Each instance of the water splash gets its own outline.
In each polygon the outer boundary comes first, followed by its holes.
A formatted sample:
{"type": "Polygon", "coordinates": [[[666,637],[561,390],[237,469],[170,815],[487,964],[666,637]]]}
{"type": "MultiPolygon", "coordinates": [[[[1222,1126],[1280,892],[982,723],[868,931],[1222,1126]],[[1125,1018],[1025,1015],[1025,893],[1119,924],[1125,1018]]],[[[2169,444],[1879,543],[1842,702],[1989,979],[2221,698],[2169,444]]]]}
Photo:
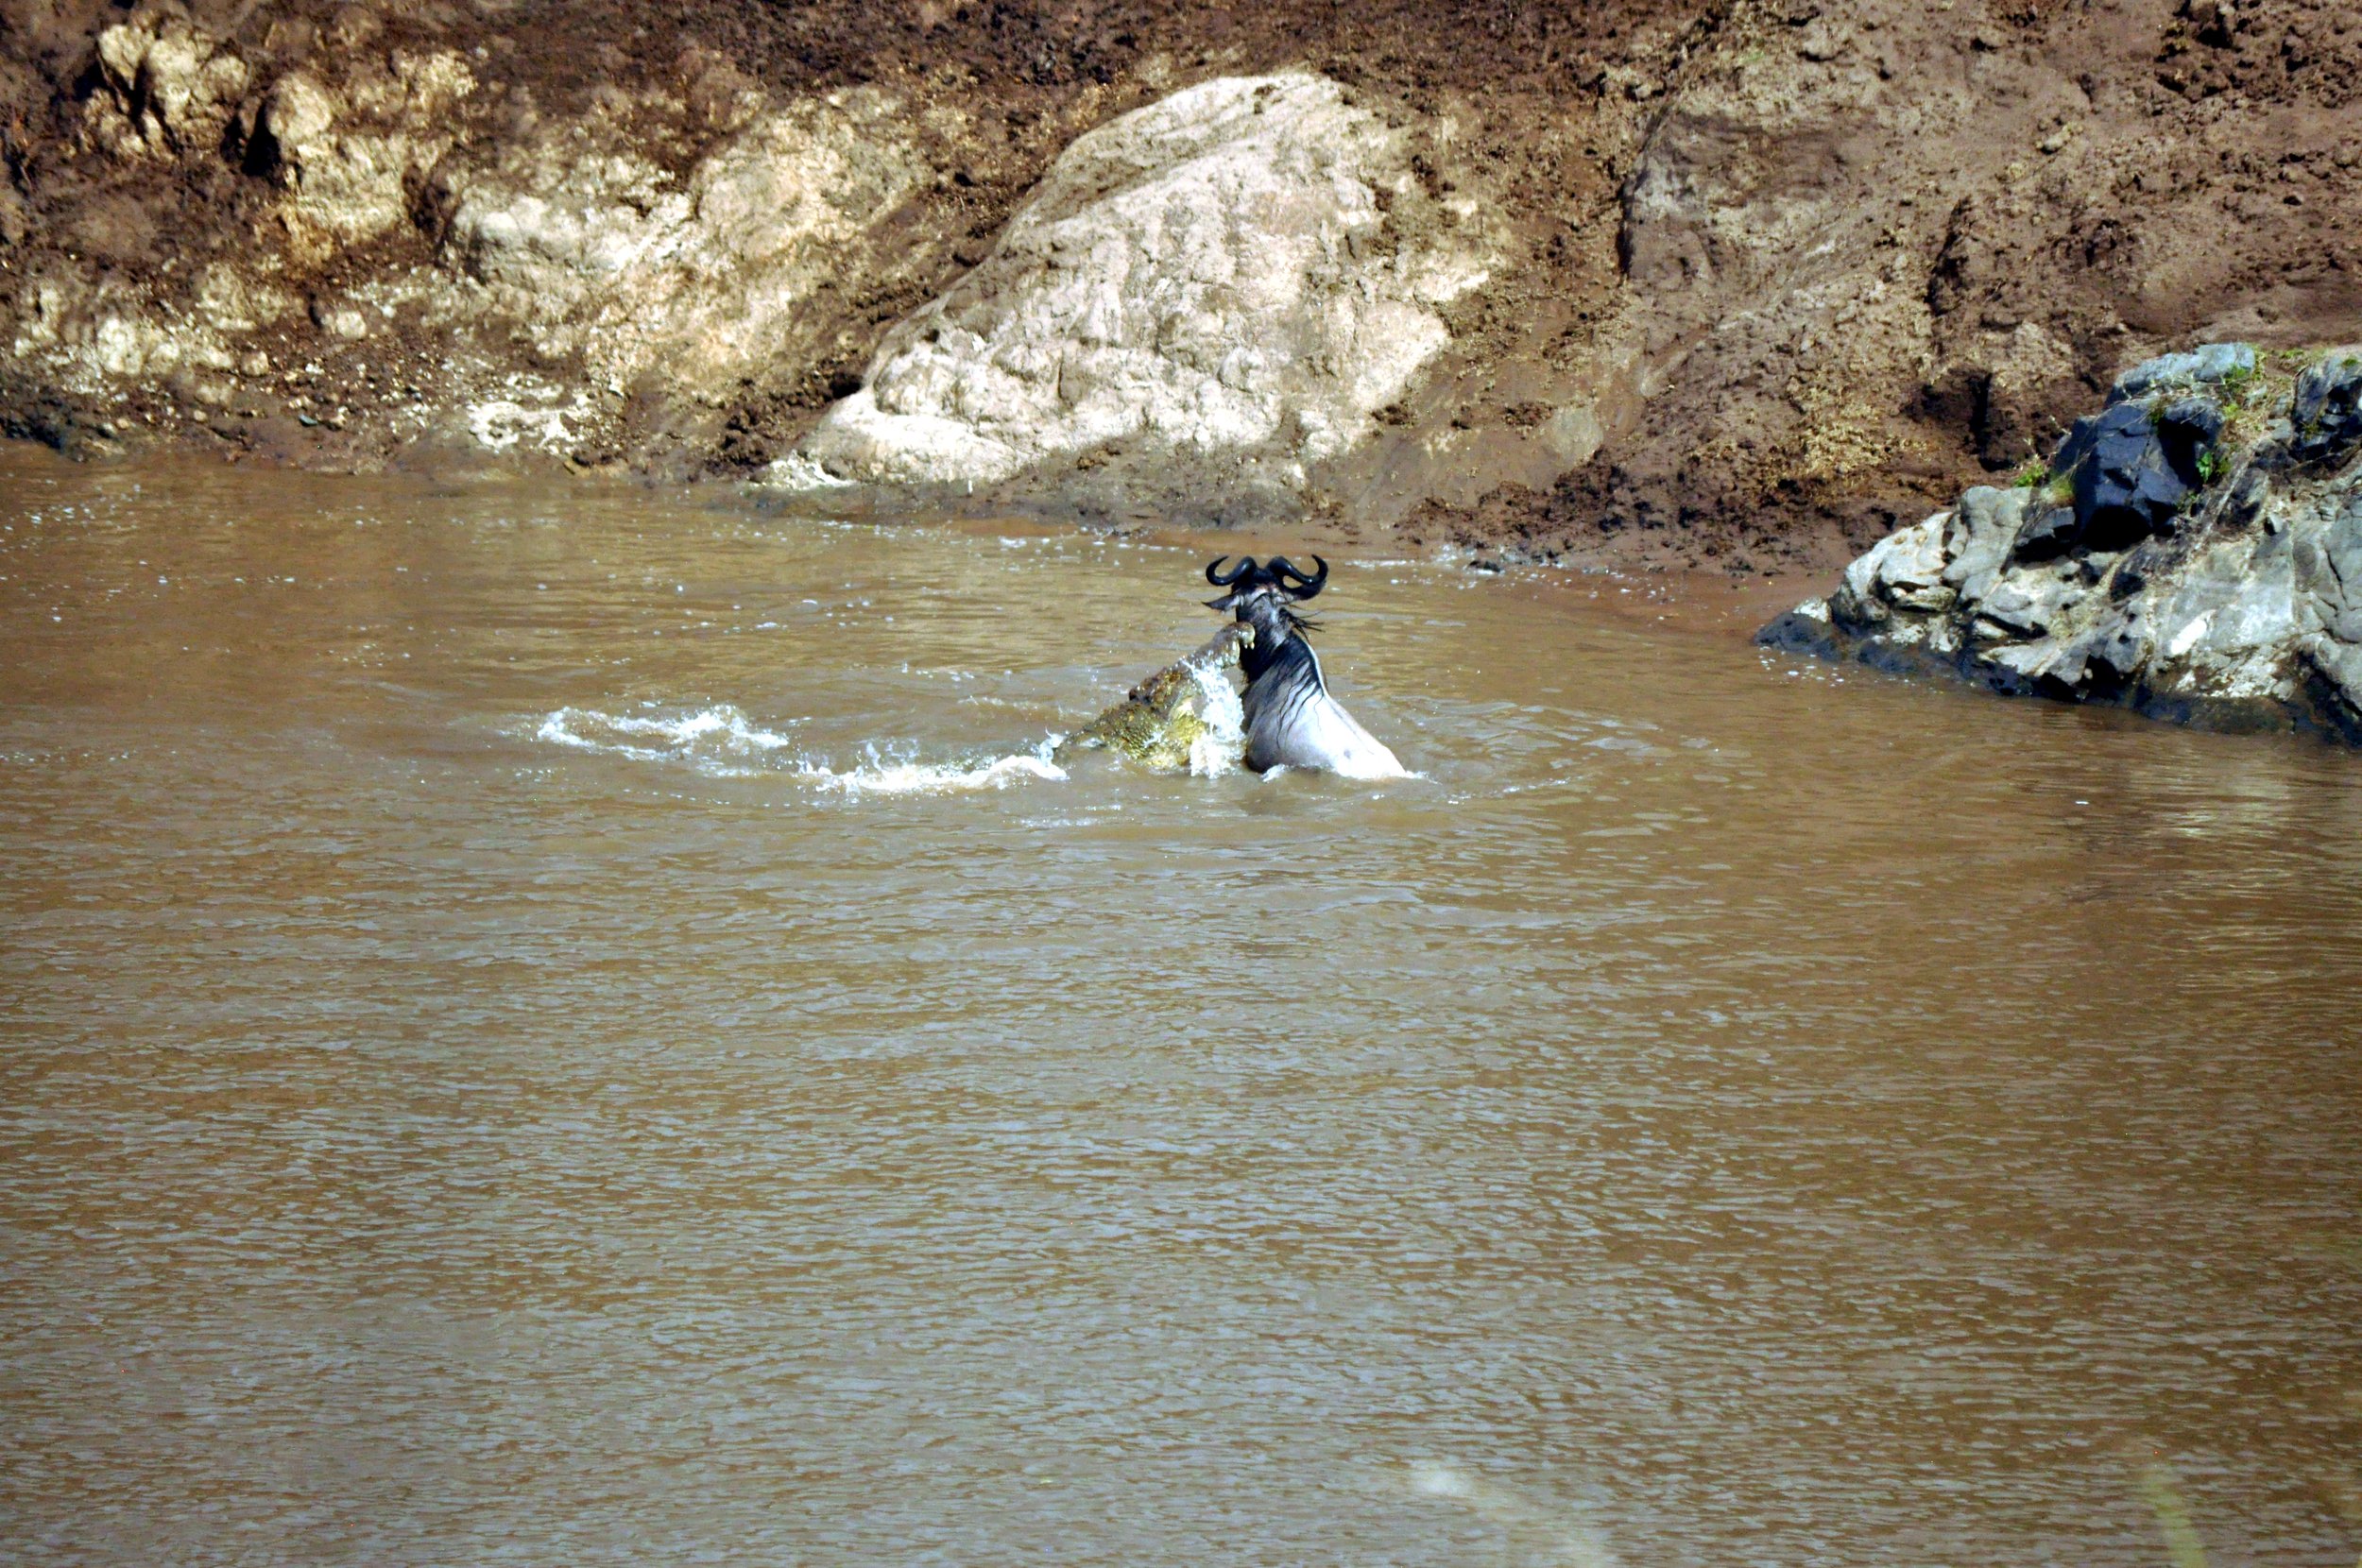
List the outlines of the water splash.
{"type": "Polygon", "coordinates": [[[563,707],[544,717],[536,732],[536,740],[582,749],[625,756],[643,760],[704,760],[760,758],[793,745],[792,738],[750,724],[740,710],[727,704],[678,715],[613,715],[588,708],[563,707]]]}
{"type": "Polygon", "coordinates": [[[1050,736],[1029,752],[940,763],[885,757],[869,747],[863,763],[842,770],[797,751],[793,737],[754,724],[729,704],[683,712],[616,715],[590,708],[565,707],[540,719],[533,737],[544,742],[644,761],[682,764],[713,777],[779,776],[830,793],[894,795],[947,793],[1002,788],[1024,778],[1062,780],[1069,776],[1051,758],[1059,736],[1050,736]]]}
{"type": "Polygon", "coordinates": [[[1215,777],[1235,770],[1242,764],[1245,741],[1241,698],[1221,667],[1208,665],[1192,667],[1191,673],[1201,691],[1199,713],[1205,730],[1190,741],[1188,769],[1193,776],[1215,777]]]}
{"type": "Polygon", "coordinates": [[[823,765],[806,764],[797,775],[822,789],[855,795],[868,793],[890,795],[945,793],[1001,788],[1024,778],[1063,781],[1070,775],[1049,757],[1057,737],[1051,737],[1033,752],[1018,753],[975,762],[941,764],[877,761],[840,773],[823,765]]]}

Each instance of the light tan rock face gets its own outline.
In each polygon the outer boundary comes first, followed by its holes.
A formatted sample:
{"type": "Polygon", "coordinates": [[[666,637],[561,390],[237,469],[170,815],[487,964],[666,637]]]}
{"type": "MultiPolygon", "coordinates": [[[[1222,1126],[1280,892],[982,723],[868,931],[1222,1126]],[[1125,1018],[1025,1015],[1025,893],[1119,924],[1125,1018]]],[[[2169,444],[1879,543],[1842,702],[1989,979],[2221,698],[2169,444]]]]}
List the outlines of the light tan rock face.
{"type": "Polygon", "coordinates": [[[101,87],[84,107],[85,133],[95,148],[122,159],[197,160],[219,155],[227,140],[250,150],[249,162],[271,172],[285,194],[279,215],[301,256],[314,261],[391,231],[407,216],[406,181],[414,186],[454,143],[459,127],[452,112],[478,85],[465,60],[452,50],[362,52],[353,58],[340,91],[306,69],[288,70],[249,98],[257,74],[236,49],[176,10],[151,9],[100,32],[95,47],[101,87]]]}
{"type": "Polygon", "coordinates": [[[95,46],[101,82],[85,108],[87,128],[95,144],[119,155],[170,158],[217,143],[251,77],[247,62],[181,15],[154,14],[104,28],[95,46]]]}
{"type": "Polygon", "coordinates": [[[921,189],[933,173],[912,140],[902,103],[866,88],[755,114],[680,179],[634,147],[621,126],[575,122],[509,149],[488,167],[447,170],[442,196],[451,209],[441,257],[468,298],[449,302],[454,315],[480,310],[485,302],[525,324],[544,358],[578,357],[592,382],[620,387],[653,370],[690,387],[724,385],[806,349],[820,328],[803,307],[856,262],[869,274],[895,266],[897,257],[873,253],[874,230],[921,189]]]}
{"type": "Polygon", "coordinates": [[[778,102],[721,58],[686,50],[675,87],[635,94],[601,89],[567,112],[543,114],[531,90],[483,81],[460,51],[386,45],[365,15],[299,64],[253,65],[176,9],[150,9],[97,35],[98,87],[77,122],[81,149],[98,165],[216,183],[228,176],[245,209],[244,233],[184,276],[56,254],[0,281],[0,347],[9,367],[93,405],[183,414],[243,440],[248,418],[365,436],[380,458],[419,442],[441,453],[601,459],[623,449],[633,392],[644,392],[663,420],[642,441],[710,452],[737,404],[853,363],[875,337],[881,295],[905,309],[941,281],[950,238],[908,233],[911,203],[950,183],[938,166],[967,134],[966,115],[864,86],[778,102]],[[377,401],[375,418],[347,419],[351,403],[377,401]]]}
{"type": "Polygon", "coordinates": [[[183,303],[171,281],[120,269],[51,263],[18,284],[7,350],[18,366],[38,372],[55,388],[103,403],[162,394],[202,411],[257,401],[235,381],[269,371],[270,356],[241,342],[282,322],[308,320],[330,339],[359,340],[369,326],[350,303],[317,296],[308,317],[300,307],[307,275],[353,247],[382,239],[409,224],[411,192],[454,144],[464,123],[458,112],[477,82],[454,50],[359,52],[335,88],[301,68],[270,77],[179,9],[147,8],[97,35],[98,89],[83,108],[81,137],[89,151],[123,165],[196,167],[237,153],[264,185],[246,244],[199,268],[183,303]]]}
{"type": "Polygon", "coordinates": [[[259,124],[286,191],[280,213],[298,262],[323,262],[339,249],[385,236],[405,223],[410,212],[408,195],[455,143],[454,110],[475,91],[477,81],[464,60],[450,51],[421,53],[395,50],[382,64],[356,71],[342,94],[333,93],[309,74],[298,71],[280,77],[262,102],[259,124]]]}
{"type": "Polygon", "coordinates": [[[1067,486],[1078,469],[1115,467],[1108,482],[1151,486],[1176,505],[1222,514],[1291,506],[1317,467],[1348,452],[1450,338],[1441,310],[1484,281],[1497,247],[1469,202],[1412,240],[1390,221],[1390,207],[1418,198],[1411,138],[1318,76],[1293,73],[1209,80],[1081,136],[1061,157],[979,266],[887,334],[860,391],[837,403],[773,477],[794,486],[847,483],[913,487],[1067,486]]]}

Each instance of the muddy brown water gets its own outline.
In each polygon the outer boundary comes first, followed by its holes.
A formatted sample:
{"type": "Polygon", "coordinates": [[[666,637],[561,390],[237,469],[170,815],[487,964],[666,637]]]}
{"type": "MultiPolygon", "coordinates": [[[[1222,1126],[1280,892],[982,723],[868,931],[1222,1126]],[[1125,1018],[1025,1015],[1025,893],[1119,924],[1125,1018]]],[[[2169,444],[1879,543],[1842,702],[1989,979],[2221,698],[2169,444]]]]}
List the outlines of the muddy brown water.
{"type": "Polygon", "coordinates": [[[2301,740],[2225,738],[1794,665],[1652,610],[1615,578],[1471,577],[1428,565],[1341,564],[1320,645],[1348,704],[1423,776],[1385,786],[1042,768],[1034,748],[1207,632],[1198,544],[984,527],[813,526],[650,497],[62,464],[12,452],[0,469],[0,1491],[12,1559],[46,1563],[2165,1563],[2183,1519],[2213,1563],[2350,1564],[2362,1545],[2362,760],[2301,740]]]}

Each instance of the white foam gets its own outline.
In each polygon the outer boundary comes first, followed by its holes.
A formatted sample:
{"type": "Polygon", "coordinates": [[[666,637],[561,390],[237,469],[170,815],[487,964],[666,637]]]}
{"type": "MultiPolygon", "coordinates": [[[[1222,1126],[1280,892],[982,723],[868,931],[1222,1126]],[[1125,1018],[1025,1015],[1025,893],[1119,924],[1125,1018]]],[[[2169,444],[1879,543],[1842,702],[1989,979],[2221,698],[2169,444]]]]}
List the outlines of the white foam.
{"type": "Polygon", "coordinates": [[[984,759],[937,763],[881,757],[873,747],[862,764],[842,770],[796,752],[793,737],[752,724],[733,706],[720,705],[686,712],[617,715],[582,707],[560,708],[540,720],[533,735],[541,741],[643,761],[682,764],[714,777],[779,776],[830,793],[896,795],[947,793],[1002,788],[1024,778],[1062,780],[1069,775],[1050,758],[1060,737],[1051,735],[1031,751],[984,759]]]}
{"type": "Polygon", "coordinates": [[[1235,770],[1242,763],[1244,746],[1243,715],[1241,697],[1220,666],[1198,665],[1190,672],[1202,693],[1199,714],[1206,731],[1191,742],[1189,766],[1193,776],[1215,777],[1235,770]]]}
{"type": "Polygon", "coordinates": [[[749,758],[782,750],[793,744],[790,737],[751,724],[735,707],[722,705],[681,715],[609,715],[594,709],[565,707],[545,716],[535,734],[538,740],[583,749],[633,757],[646,761],[721,757],[749,758]]]}
{"type": "Polygon", "coordinates": [[[1048,757],[1054,741],[1045,741],[1035,753],[1020,753],[970,764],[876,763],[841,772],[807,763],[798,775],[821,789],[851,795],[869,793],[888,795],[946,793],[1001,788],[1025,777],[1063,782],[1070,775],[1048,757]]]}

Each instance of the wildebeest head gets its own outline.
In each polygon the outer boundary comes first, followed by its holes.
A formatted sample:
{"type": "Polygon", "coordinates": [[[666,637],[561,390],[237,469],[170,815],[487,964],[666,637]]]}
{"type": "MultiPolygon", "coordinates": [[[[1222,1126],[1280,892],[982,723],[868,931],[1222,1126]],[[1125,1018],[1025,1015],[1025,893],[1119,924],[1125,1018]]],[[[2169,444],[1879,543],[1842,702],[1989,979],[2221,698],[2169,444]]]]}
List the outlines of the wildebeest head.
{"type": "Polygon", "coordinates": [[[1217,557],[1205,568],[1207,583],[1227,590],[1223,597],[1206,602],[1210,609],[1239,611],[1242,617],[1261,600],[1267,600],[1271,607],[1283,609],[1316,596],[1328,579],[1328,565],[1315,554],[1316,573],[1307,575],[1283,556],[1273,556],[1267,564],[1258,565],[1253,556],[1240,556],[1239,563],[1226,573],[1220,571],[1226,556],[1217,557]]]}

